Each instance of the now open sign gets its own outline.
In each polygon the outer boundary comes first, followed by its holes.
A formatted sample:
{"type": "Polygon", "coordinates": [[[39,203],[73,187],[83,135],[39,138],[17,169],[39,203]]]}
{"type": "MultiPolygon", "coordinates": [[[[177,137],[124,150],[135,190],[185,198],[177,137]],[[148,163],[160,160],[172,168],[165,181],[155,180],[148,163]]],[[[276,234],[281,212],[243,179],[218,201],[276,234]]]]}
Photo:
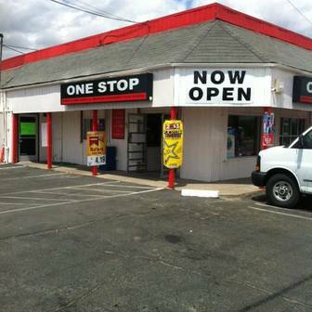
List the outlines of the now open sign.
{"type": "Polygon", "coordinates": [[[254,94],[253,85],[253,77],[248,69],[200,69],[189,72],[185,78],[186,102],[192,104],[245,104],[252,103],[254,94]]]}

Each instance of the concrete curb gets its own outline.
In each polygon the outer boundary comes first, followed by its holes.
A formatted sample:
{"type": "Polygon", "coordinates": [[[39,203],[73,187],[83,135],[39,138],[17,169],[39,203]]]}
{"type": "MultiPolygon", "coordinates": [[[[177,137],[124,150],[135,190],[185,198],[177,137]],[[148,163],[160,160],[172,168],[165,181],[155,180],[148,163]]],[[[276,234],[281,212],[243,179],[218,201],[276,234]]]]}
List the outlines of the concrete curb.
{"type": "MultiPolygon", "coordinates": [[[[199,196],[199,194],[214,194],[214,198],[216,198],[215,193],[217,192],[219,197],[235,197],[239,198],[244,197],[249,197],[257,194],[261,194],[263,191],[256,187],[250,184],[228,183],[221,182],[219,183],[198,183],[197,181],[191,182],[185,182],[180,179],[175,188],[175,191],[184,192],[195,193],[188,196],[199,196]]],[[[143,178],[133,177],[115,174],[105,173],[105,174],[94,176],[97,178],[131,183],[166,189],[168,185],[168,181],[159,180],[155,180],[143,178]]],[[[92,177],[91,172],[78,169],[79,168],[53,165],[51,169],[53,171],[70,174],[92,177]]],[[[27,167],[48,170],[46,164],[27,162],[21,162],[18,164],[27,167]]],[[[202,197],[212,197],[206,195],[202,197]]]]}

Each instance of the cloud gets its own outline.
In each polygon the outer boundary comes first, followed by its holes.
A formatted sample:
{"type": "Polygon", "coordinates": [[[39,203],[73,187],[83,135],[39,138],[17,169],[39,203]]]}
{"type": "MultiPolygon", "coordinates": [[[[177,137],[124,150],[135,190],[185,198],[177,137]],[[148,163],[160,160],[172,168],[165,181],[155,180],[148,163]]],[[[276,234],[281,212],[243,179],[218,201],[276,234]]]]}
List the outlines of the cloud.
{"type": "MultiPolygon", "coordinates": [[[[125,26],[131,24],[124,22],[110,20],[76,11],[54,3],[49,0],[16,0],[12,1],[0,0],[0,30],[4,35],[5,45],[32,47],[38,49],[70,41],[125,26]]],[[[119,16],[136,21],[141,22],[187,9],[215,2],[203,0],[153,0],[148,2],[140,0],[78,0],[90,5],[119,16]]],[[[312,36],[312,28],[311,23],[305,19],[285,0],[264,0],[260,1],[242,0],[221,0],[217,2],[248,14],[301,33],[308,36],[312,36]]],[[[307,16],[312,16],[312,5],[310,0],[295,1],[296,6],[307,16]]],[[[5,48],[4,53],[4,58],[18,54],[5,48]]],[[[62,0],[71,4],[80,4],[75,0],[62,0]]]]}

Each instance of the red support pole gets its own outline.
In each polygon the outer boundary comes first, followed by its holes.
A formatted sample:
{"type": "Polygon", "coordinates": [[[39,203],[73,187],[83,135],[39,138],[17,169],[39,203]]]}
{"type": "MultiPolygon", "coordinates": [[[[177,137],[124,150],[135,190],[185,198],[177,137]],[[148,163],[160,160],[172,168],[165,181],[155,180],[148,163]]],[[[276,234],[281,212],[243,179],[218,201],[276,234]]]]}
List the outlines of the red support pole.
{"type": "MultiPolygon", "coordinates": [[[[174,189],[175,181],[175,169],[169,169],[168,174],[168,188],[174,189]]],[[[173,120],[177,119],[177,108],[175,107],[171,107],[170,114],[170,119],[173,120]]]]}
{"type": "MultiPolygon", "coordinates": [[[[97,131],[98,129],[98,119],[97,110],[93,110],[92,117],[93,117],[92,120],[92,131],[97,131]]],[[[92,166],[92,175],[95,176],[98,174],[98,167],[96,166],[92,166]]]]}
{"type": "Polygon", "coordinates": [[[49,171],[52,167],[52,115],[51,113],[47,113],[47,169],[49,169],[49,171]]]}
{"type": "Polygon", "coordinates": [[[17,163],[18,157],[18,116],[17,114],[13,114],[12,117],[12,163],[17,163]]]}

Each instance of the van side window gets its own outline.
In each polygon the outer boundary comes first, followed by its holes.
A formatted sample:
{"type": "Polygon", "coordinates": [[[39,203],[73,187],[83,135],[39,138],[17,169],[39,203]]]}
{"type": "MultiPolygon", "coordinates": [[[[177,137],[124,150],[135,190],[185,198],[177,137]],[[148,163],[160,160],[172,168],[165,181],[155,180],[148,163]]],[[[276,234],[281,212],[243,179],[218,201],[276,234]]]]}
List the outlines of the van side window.
{"type": "Polygon", "coordinates": [[[300,149],[304,148],[305,149],[312,149],[312,131],[309,132],[303,136],[303,146],[301,145],[300,140],[297,141],[295,145],[294,144],[292,148],[300,149]]]}
{"type": "Polygon", "coordinates": [[[304,146],[304,148],[308,149],[312,149],[312,131],[308,132],[303,138],[304,146]]]}

